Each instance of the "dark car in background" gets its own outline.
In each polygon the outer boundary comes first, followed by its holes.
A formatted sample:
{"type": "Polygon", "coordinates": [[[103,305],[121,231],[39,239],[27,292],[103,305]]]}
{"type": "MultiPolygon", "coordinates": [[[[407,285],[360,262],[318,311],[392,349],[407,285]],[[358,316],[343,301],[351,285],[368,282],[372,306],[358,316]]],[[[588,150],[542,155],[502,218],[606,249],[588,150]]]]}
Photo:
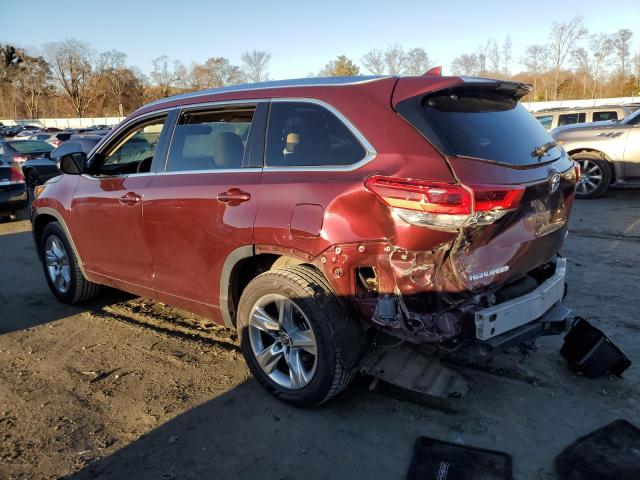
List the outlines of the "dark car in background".
{"type": "Polygon", "coordinates": [[[52,146],[45,142],[40,141],[22,140],[5,140],[0,142],[0,216],[4,219],[15,219],[19,210],[27,206],[28,198],[25,178],[22,172],[22,164],[30,159],[47,155],[53,150],[52,146]]]}
{"type": "Polygon", "coordinates": [[[37,140],[46,142],[57,148],[63,143],[71,138],[72,134],[70,133],[58,133],[40,132],[30,136],[28,139],[31,140],[37,140]]]}
{"type": "Polygon", "coordinates": [[[33,125],[15,125],[3,129],[2,134],[3,137],[13,137],[21,132],[26,131],[34,131],[32,132],[40,131],[42,127],[37,126],[33,125]]]}
{"type": "Polygon", "coordinates": [[[94,135],[74,135],[71,139],[65,142],[59,147],[49,153],[37,157],[26,161],[22,165],[22,171],[29,191],[32,195],[36,186],[43,184],[48,180],[61,174],[60,173],[57,163],[60,157],[69,153],[81,151],[88,154],[102,138],[102,136],[94,135]]]}

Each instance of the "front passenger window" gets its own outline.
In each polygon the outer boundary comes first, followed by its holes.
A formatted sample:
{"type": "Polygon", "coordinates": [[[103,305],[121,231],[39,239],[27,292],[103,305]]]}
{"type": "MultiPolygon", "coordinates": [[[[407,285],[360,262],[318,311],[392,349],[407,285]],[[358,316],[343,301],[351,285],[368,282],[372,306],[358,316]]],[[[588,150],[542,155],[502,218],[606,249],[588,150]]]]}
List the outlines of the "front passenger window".
{"type": "Polygon", "coordinates": [[[106,156],[101,166],[99,174],[104,175],[114,175],[144,173],[149,172],[151,167],[155,151],[164,123],[164,119],[156,119],[139,127],[124,137],[106,156]]]}

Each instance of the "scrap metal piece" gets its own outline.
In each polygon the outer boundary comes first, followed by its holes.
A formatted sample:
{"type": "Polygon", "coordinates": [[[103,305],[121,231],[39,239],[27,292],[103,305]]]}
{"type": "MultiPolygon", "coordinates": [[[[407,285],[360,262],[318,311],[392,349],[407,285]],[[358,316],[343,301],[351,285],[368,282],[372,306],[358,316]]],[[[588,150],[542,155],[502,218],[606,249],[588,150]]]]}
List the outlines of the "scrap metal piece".
{"type": "Polygon", "coordinates": [[[461,375],[450,368],[443,366],[437,357],[423,355],[407,345],[401,345],[395,348],[380,348],[374,349],[364,356],[359,365],[361,372],[398,387],[432,397],[443,398],[460,398],[466,396],[469,390],[469,384],[461,375]]]}

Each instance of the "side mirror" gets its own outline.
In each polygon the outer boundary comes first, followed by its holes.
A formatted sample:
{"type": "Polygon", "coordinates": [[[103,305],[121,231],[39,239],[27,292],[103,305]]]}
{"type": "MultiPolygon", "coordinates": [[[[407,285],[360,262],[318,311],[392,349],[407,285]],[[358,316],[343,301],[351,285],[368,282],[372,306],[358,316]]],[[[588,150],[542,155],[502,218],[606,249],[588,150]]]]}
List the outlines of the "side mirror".
{"type": "Polygon", "coordinates": [[[86,170],[87,166],[87,155],[83,152],[77,152],[73,153],[70,153],[59,158],[58,169],[63,173],[73,175],[79,175],[83,174],[86,170]]]}

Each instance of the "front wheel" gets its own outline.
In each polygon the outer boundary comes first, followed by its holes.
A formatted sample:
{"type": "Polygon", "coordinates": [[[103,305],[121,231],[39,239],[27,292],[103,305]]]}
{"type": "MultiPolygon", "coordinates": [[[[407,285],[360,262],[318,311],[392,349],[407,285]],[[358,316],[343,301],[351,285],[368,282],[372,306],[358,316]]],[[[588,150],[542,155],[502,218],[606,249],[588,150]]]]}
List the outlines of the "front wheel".
{"type": "Polygon", "coordinates": [[[580,165],[581,174],[576,187],[576,197],[586,199],[599,197],[605,193],[611,181],[612,174],[610,164],[597,155],[588,153],[580,153],[571,157],[580,165]]]}
{"type": "Polygon", "coordinates": [[[40,249],[45,277],[52,293],[63,303],[76,304],[89,300],[97,295],[100,285],[88,281],[84,276],[69,241],[60,225],[56,222],[50,222],[44,229],[41,240],[40,249]]]}
{"type": "Polygon", "coordinates": [[[238,311],[238,329],[242,352],[253,375],[266,389],[277,397],[293,405],[308,407],[319,405],[337,394],[347,386],[352,377],[357,362],[366,344],[365,333],[357,322],[349,317],[347,313],[341,306],[323,276],[314,268],[307,266],[295,266],[268,271],[254,278],[245,289],[240,300],[238,311]]]}

